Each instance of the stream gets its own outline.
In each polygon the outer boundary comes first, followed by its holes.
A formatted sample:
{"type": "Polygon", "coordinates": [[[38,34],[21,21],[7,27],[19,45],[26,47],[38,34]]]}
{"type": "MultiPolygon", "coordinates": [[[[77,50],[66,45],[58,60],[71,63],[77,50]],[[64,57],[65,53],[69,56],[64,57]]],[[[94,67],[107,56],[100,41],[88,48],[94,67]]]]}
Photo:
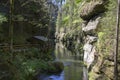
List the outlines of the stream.
{"type": "Polygon", "coordinates": [[[88,75],[87,72],[88,74],[87,69],[83,66],[82,57],[83,59],[83,54],[79,53],[79,51],[77,51],[73,52],[69,50],[61,43],[56,43],[55,49],[54,52],[56,59],[56,61],[62,61],[64,64],[64,71],[61,73],[57,75],[42,75],[39,80],[88,80],[88,76],[86,75],[88,75]]]}

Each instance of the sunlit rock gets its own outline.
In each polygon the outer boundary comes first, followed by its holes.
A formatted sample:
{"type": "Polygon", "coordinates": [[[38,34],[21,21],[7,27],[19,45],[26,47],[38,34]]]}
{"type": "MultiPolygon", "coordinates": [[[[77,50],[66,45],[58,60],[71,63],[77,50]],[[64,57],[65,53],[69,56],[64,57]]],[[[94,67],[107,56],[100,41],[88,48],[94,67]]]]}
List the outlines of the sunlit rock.
{"type": "Polygon", "coordinates": [[[84,61],[87,66],[88,69],[94,60],[94,55],[96,51],[94,46],[90,44],[86,43],[83,48],[84,50],[84,61]]]}
{"type": "Polygon", "coordinates": [[[65,33],[61,33],[60,36],[59,40],[62,41],[64,37],[65,33]]]}
{"type": "Polygon", "coordinates": [[[83,48],[84,51],[91,52],[91,51],[93,47],[93,45],[86,43],[83,48]]]}
{"type": "Polygon", "coordinates": [[[96,30],[98,26],[100,19],[100,17],[96,17],[98,18],[92,19],[90,20],[86,26],[82,28],[82,31],[86,32],[87,33],[88,33],[93,30],[96,30]]]}
{"type": "Polygon", "coordinates": [[[85,44],[83,48],[84,52],[84,62],[87,63],[88,61],[89,54],[91,51],[93,46],[92,45],[87,43],[88,44],[85,44]]]}

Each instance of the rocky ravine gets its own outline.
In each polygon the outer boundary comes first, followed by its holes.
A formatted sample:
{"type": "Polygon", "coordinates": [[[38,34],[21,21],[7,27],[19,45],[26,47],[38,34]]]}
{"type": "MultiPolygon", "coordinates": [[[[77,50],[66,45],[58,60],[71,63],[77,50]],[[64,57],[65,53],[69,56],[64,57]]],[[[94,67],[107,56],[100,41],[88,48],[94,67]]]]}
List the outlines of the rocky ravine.
{"type": "Polygon", "coordinates": [[[84,22],[82,26],[82,30],[84,33],[85,34],[84,39],[84,48],[83,46],[84,54],[84,61],[87,66],[88,69],[90,74],[89,77],[90,80],[113,80],[113,76],[114,64],[112,61],[106,60],[102,57],[104,57],[104,55],[99,53],[98,51],[97,53],[97,48],[95,47],[99,47],[98,46],[94,44],[99,43],[99,38],[97,30],[100,27],[99,24],[100,21],[103,16],[102,16],[105,11],[106,11],[105,4],[107,0],[99,0],[97,1],[93,0],[89,2],[84,5],[81,11],[80,17],[84,20],[84,22]]]}
{"type": "MultiPolygon", "coordinates": [[[[62,32],[56,37],[58,37],[57,39],[64,42],[66,44],[70,44],[70,42],[73,43],[75,42],[75,40],[78,39],[78,42],[76,41],[76,44],[81,45],[79,44],[83,44],[84,58],[83,57],[84,62],[87,66],[89,74],[89,80],[113,80],[114,71],[113,73],[114,68],[114,64],[113,60],[111,60],[107,59],[111,56],[107,55],[107,58],[105,58],[106,53],[102,52],[98,51],[98,49],[100,45],[97,45],[100,43],[101,45],[101,35],[103,35],[102,30],[100,27],[104,26],[102,24],[102,26],[98,24],[102,23],[102,21],[105,16],[104,12],[107,12],[106,5],[109,1],[110,0],[90,0],[90,1],[85,3],[82,7],[80,12],[80,16],[83,20],[81,27],[82,25],[82,31],[83,33],[80,32],[77,37],[75,37],[76,39],[74,39],[74,36],[72,38],[70,37],[65,38],[67,37],[65,37],[66,33],[62,32]],[[82,34],[84,35],[81,36],[81,34],[82,34]],[[82,37],[82,40],[81,38],[82,37]]],[[[67,31],[65,32],[70,32],[68,31],[67,31]]],[[[101,47],[99,48],[104,48],[102,47],[101,47]]],[[[106,20],[105,22],[107,22],[106,20]]],[[[108,47],[107,45],[106,47],[108,47]]],[[[113,54],[112,55],[113,57],[113,54]]]]}

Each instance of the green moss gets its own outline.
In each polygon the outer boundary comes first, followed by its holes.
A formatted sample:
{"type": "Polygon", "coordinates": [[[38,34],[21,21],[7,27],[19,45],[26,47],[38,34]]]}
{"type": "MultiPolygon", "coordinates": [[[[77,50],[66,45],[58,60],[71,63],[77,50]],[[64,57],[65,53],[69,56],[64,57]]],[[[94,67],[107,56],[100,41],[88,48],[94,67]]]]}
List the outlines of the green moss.
{"type": "Polygon", "coordinates": [[[115,5],[116,5],[115,1],[110,1],[110,2],[107,8],[108,8],[108,10],[104,15],[101,20],[99,25],[100,27],[100,29],[98,31],[98,35],[99,39],[98,40],[98,45],[97,46],[99,50],[98,54],[99,53],[100,53],[104,55],[104,56],[108,56],[112,51],[113,53],[113,48],[112,48],[114,44],[113,45],[114,41],[115,31],[115,27],[112,27],[116,25],[116,16],[113,15],[117,12],[113,11],[115,10],[115,5]],[[107,45],[109,46],[106,46],[107,45]]]}

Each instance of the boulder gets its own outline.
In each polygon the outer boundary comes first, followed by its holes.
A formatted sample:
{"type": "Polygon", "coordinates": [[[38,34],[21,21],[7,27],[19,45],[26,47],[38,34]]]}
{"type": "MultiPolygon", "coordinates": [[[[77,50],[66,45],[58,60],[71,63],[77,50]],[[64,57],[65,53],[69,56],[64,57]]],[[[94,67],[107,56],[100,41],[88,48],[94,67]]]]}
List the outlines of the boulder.
{"type": "Polygon", "coordinates": [[[57,74],[61,73],[64,69],[64,64],[62,62],[56,61],[54,62],[49,62],[48,65],[49,66],[48,71],[47,69],[48,74],[57,74]]]}
{"type": "Polygon", "coordinates": [[[88,21],[95,16],[99,14],[104,12],[105,10],[106,12],[106,8],[104,6],[104,2],[102,1],[92,1],[87,3],[82,7],[82,8],[80,12],[80,16],[83,20],[87,20],[88,21]]]}

